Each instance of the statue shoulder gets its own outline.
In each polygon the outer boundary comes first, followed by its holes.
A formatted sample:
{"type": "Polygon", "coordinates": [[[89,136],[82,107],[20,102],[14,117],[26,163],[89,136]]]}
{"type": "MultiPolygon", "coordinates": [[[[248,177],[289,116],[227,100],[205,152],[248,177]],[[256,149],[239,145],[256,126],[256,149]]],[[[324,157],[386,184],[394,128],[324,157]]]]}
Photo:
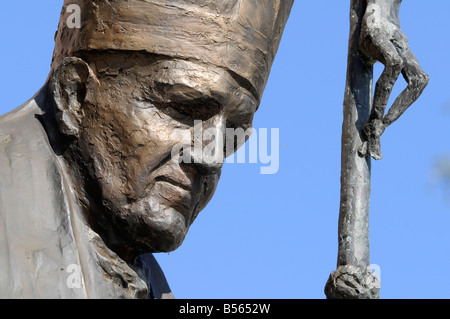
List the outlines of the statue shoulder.
{"type": "Polygon", "coordinates": [[[153,254],[149,253],[148,254],[144,254],[138,257],[132,266],[132,267],[139,275],[142,278],[148,283],[151,288],[151,294],[150,298],[157,299],[174,299],[174,296],[172,292],[164,274],[153,254]]]}

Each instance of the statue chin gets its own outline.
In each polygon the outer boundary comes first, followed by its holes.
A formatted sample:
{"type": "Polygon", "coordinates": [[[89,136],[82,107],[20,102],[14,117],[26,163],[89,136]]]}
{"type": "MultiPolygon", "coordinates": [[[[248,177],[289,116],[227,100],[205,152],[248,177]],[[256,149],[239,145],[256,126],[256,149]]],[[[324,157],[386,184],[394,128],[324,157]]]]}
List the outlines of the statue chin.
{"type": "Polygon", "coordinates": [[[150,236],[146,237],[149,238],[148,245],[152,252],[171,252],[178,248],[184,240],[187,234],[189,227],[188,227],[184,217],[180,212],[173,208],[166,208],[162,213],[162,217],[155,217],[149,216],[146,219],[145,225],[147,225],[150,236]]]}
{"type": "Polygon", "coordinates": [[[189,224],[183,213],[176,209],[160,205],[159,210],[144,210],[134,211],[130,209],[124,209],[100,215],[99,232],[105,240],[106,244],[118,252],[121,257],[127,260],[132,259],[141,254],[148,253],[171,252],[178,248],[183,242],[189,229],[189,224]]]}

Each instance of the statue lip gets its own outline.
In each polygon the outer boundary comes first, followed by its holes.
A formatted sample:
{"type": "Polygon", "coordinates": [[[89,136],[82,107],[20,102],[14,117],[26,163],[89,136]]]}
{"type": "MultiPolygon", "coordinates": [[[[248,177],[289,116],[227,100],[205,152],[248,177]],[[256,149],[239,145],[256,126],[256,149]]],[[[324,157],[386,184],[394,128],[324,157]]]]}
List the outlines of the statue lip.
{"type": "Polygon", "coordinates": [[[191,184],[186,184],[175,179],[169,176],[165,175],[162,175],[157,177],[153,180],[156,182],[165,182],[173,185],[187,191],[191,191],[192,189],[191,184]]]}
{"type": "Polygon", "coordinates": [[[169,206],[173,208],[179,212],[188,221],[191,217],[192,210],[191,203],[191,194],[192,188],[190,182],[189,184],[183,183],[169,176],[165,175],[161,175],[154,179],[154,183],[162,182],[164,184],[165,182],[167,186],[175,192],[175,198],[171,197],[167,197],[163,194],[159,194],[166,200],[169,201],[169,206]]]}

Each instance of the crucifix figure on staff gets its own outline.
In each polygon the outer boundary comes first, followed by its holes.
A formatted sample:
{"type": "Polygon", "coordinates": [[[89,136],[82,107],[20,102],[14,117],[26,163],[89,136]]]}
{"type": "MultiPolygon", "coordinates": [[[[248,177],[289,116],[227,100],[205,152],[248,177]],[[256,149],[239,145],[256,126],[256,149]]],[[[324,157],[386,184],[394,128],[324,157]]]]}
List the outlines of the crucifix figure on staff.
{"type": "Polygon", "coordinates": [[[364,127],[363,136],[365,140],[359,151],[362,156],[370,155],[377,160],[382,158],[380,143],[380,137],[386,128],[394,122],[419,98],[429,81],[429,77],[422,69],[417,59],[409,47],[407,36],[400,29],[399,12],[402,0],[367,0],[367,7],[362,23],[359,45],[361,53],[368,59],[370,63],[380,62],[386,67],[377,82],[375,89],[372,109],[369,120],[364,127]],[[408,85],[403,92],[399,95],[385,115],[385,111],[391,92],[401,72],[408,85]]]}
{"type": "Polygon", "coordinates": [[[386,128],[400,117],[419,97],[428,83],[429,77],[423,71],[414,55],[409,48],[408,39],[401,31],[399,19],[400,0],[351,0],[350,13],[350,31],[347,78],[344,103],[344,115],[342,137],[341,192],[338,235],[338,252],[337,269],[331,273],[325,287],[325,293],[328,299],[374,299],[379,298],[380,280],[372,270],[370,259],[369,228],[369,215],[371,184],[371,158],[381,159],[380,137],[386,128]],[[409,86],[397,97],[385,116],[385,110],[394,85],[401,72],[409,86]],[[381,62],[386,67],[377,82],[372,103],[372,92],[373,66],[375,62],[381,62]]]}

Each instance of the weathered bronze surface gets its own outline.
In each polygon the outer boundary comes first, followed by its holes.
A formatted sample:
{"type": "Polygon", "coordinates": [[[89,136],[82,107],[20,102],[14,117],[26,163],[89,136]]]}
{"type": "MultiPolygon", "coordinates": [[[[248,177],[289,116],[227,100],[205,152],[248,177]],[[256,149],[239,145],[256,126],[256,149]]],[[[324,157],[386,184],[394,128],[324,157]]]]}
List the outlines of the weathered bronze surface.
{"type": "Polygon", "coordinates": [[[409,47],[408,39],[402,31],[400,26],[399,13],[402,0],[368,0],[366,10],[362,22],[359,43],[360,51],[370,64],[380,62],[386,67],[376,83],[371,114],[369,120],[366,124],[363,131],[365,140],[360,150],[361,155],[370,155],[377,160],[382,158],[380,138],[387,127],[393,123],[419,98],[429,81],[429,77],[422,69],[417,59],[409,47]],[[401,73],[408,84],[405,89],[396,99],[385,116],[385,110],[394,85],[401,73]]]}
{"type": "Polygon", "coordinates": [[[401,0],[352,0],[350,10],[350,31],[347,78],[344,105],[344,118],[342,130],[341,202],[339,216],[337,269],[331,273],[325,287],[326,297],[332,299],[375,299],[380,297],[380,281],[370,268],[369,217],[371,182],[371,157],[381,160],[380,137],[386,127],[393,123],[420,95],[427,84],[429,78],[422,70],[416,59],[410,50],[406,36],[400,31],[399,12],[401,0]],[[392,88],[401,72],[408,83],[408,87],[398,97],[384,117],[384,113],[392,88]],[[373,65],[376,61],[383,63],[385,68],[376,85],[372,100],[373,65]]]}
{"type": "Polygon", "coordinates": [[[186,134],[193,136],[195,121],[200,119],[203,129],[213,129],[224,134],[226,128],[251,127],[254,113],[258,108],[293,0],[232,0],[226,1],[196,0],[175,1],[167,0],[65,0],[57,35],[50,75],[44,86],[29,102],[0,118],[0,204],[0,298],[169,298],[173,296],[162,272],[151,253],[172,251],[181,245],[191,224],[214,194],[223,163],[204,161],[192,153],[192,161],[179,163],[182,152],[174,154],[173,149],[186,134]],[[81,9],[81,28],[67,26],[67,6],[75,4],[81,9]]]}

